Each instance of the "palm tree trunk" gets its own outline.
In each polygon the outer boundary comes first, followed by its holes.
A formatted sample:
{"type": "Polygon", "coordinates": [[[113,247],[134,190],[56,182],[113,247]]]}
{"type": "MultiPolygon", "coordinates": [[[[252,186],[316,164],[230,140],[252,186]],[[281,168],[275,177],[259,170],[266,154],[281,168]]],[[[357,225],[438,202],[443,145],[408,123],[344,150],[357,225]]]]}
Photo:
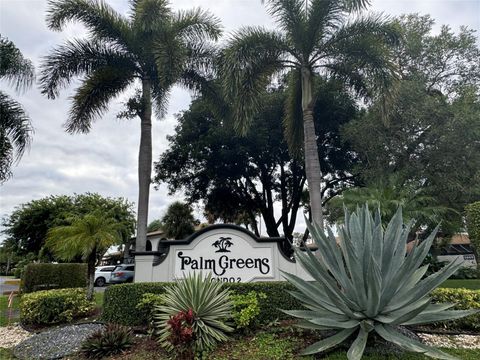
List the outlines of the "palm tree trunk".
{"type": "Polygon", "coordinates": [[[94,294],[94,289],[95,271],[95,267],[97,259],[96,248],[94,248],[92,252],[89,256],[87,262],[87,271],[88,281],[87,298],[89,301],[93,300],[94,294]]]}
{"type": "Polygon", "coordinates": [[[146,238],[148,218],[149,190],[151,181],[152,159],[152,126],[151,119],[152,111],[151,88],[150,79],[144,78],[142,81],[142,90],[143,110],[141,116],[141,134],[139,154],[139,164],[138,168],[139,184],[139,192],[138,205],[137,220],[136,251],[145,251],[147,238],[146,238]]]}
{"type": "Polygon", "coordinates": [[[323,215],[321,189],[321,183],[322,177],[318,152],[313,114],[313,96],[312,92],[313,82],[312,73],[309,68],[303,67],[301,71],[302,101],[303,120],[304,126],[305,167],[310,199],[310,203],[312,214],[312,220],[323,229],[323,215]]]}

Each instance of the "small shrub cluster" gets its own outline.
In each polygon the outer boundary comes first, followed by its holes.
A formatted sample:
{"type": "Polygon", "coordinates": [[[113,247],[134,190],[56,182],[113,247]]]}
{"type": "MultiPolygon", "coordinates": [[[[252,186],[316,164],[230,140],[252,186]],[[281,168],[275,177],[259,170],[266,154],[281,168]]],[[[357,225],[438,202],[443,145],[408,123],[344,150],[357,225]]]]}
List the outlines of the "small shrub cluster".
{"type": "Polygon", "coordinates": [[[479,278],[479,271],[480,270],[475,267],[462,267],[449,278],[452,279],[475,279],[479,278]]]}
{"type": "Polygon", "coordinates": [[[104,357],[121,353],[133,346],[134,338],[132,331],[127,327],[115,324],[108,324],[104,330],[100,330],[89,336],[83,343],[81,347],[81,353],[88,358],[93,358],[100,359],[104,357]]]}
{"type": "MultiPolygon", "coordinates": [[[[455,289],[455,288],[450,289],[442,288],[434,290],[431,294],[432,302],[437,303],[454,303],[455,305],[453,309],[457,310],[480,309],[480,290],[455,289]]],[[[473,331],[477,332],[480,331],[480,313],[477,314],[451,321],[434,324],[447,329],[457,329],[473,331]]]]}
{"type": "Polygon", "coordinates": [[[60,264],[42,263],[34,264],[27,264],[22,274],[21,289],[21,293],[29,293],[42,290],[55,289],[72,288],[85,287],[87,284],[87,264],[81,264],[70,263],[60,264]]]}
{"type": "Polygon", "coordinates": [[[244,329],[249,327],[253,327],[258,321],[258,316],[260,313],[259,299],[265,299],[268,297],[263,293],[257,293],[251,290],[248,294],[244,295],[234,295],[230,296],[233,306],[232,315],[235,325],[237,329],[244,329]]]}
{"type": "Polygon", "coordinates": [[[88,301],[86,298],[86,291],[81,287],[76,289],[69,289],[47,290],[26,294],[21,297],[20,308],[20,316],[22,323],[32,325],[46,325],[70,322],[73,319],[89,315],[95,308],[95,302],[88,301]]]}
{"type": "Polygon", "coordinates": [[[194,357],[194,349],[195,335],[193,326],[194,324],[194,314],[192,309],[188,309],[188,311],[181,311],[175,315],[170,317],[166,324],[169,328],[169,335],[167,339],[168,343],[173,345],[175,357],[182,359],[189,359],[194,357]]]}

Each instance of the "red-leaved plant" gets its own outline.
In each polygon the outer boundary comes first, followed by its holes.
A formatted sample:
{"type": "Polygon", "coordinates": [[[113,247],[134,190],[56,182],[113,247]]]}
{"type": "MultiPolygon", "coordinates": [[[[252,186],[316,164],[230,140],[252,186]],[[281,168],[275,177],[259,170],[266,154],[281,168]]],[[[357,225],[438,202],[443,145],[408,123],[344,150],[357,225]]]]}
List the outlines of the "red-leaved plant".
{"type": "Polygon", "coordinates": [[[194,355],[194,347],[195,335],[193,329],[193,325],[195,317],[194,313],[192,309],[188,309],[188,311],[181,311],[175,315],[170,317],[167,323],[169,327],[169,335],[168,340],[175,349],[175,354],[177,359],[193,359],[194,355]]]}

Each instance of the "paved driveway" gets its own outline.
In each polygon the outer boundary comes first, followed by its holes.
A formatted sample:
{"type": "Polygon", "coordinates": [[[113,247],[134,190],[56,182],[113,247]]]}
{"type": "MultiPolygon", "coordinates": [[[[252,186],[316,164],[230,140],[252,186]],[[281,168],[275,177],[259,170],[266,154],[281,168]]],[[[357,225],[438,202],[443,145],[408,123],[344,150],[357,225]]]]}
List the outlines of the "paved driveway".
{"type": "Polygon", "coordinates": [[[20,286],[16,285],[5,284],[5,280],[11,279],[11,278],[0,277],[0,295],[8,294],[13,291],[18,291],[19,287],[20,286]]]}

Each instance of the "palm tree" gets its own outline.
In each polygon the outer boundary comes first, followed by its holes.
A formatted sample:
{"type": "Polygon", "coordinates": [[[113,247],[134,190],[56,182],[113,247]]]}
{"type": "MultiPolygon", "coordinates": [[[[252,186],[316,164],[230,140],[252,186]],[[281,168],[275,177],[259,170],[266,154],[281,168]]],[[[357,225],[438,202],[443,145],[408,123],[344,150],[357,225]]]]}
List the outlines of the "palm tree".
{"type": "Polygon", "coordinates": [[[165,233],[168,238],[178,239],[182,239],[193,233],[195,231],[194,228],[196,222],[194,217],[192,213],[192,208],[187,204],[177,201],[171,204],[170,204],[165,214],[162,219],[163,229],[165,233]]]}
{"type": "Polygon", "coordinates": [[[95,268],[97,263],[111,246],[122,244],[122,238],[119,223],[112,218],[108,217],[101,213],[95,212],[73,220],[71,225],[52,228],[47,234],[46,247],[52,250],[55,255],[59,258],[68,261],[80,256],[87,262],[88,280],[88,286],[87,297],[89,300],[93,299],[95,268]]]}
{"type": "Polygon", "coordinates": [[[64,128],[71,133],[88,133],[94,120],[107,110],[109,102],[128,89],[137,88],[137,93],[127,102],[127,110],[121,116],[139,117],[141,127],[138,171],[139,185],[136,251],[145,251],[148,214],[148,205],[152,160],[152,100],[158,116],[162,115],[170,89],[176,82],[197,90],[197,80],[202,79],[209,64],[212,51],[207,41],[217,39],[221,32],[218,19],[201,9],[173,12],[167,0],[130,0],[130,17],[121,16],[102,0],[50,0],[47,16],[48,27],[59,32],[68,21],[78,21],[84,24],[89,32],[89,38],[69,41],[53,50],[46,58],[42,68],[41,84],[43,93],[53,99],[57,97],[60,89],[67,86],[73,78],[80,77],[82,82],[73,97],[71,110],[64,128]]]}
{"type": "Polygon", "coordinates": [[[253,116],[260,106],[259,95],[271,81],[272,77],[289,71],[289,98],[287,102],[287,116],[285,120],[285,132],[291,151],[297,154],[301,147],[303,131],[304,154],[312,217],[318,225],[323,227],[323,217],[321,191],[322,176],[320,166],[313,116],[314,100],[314,82],[316,76],[330,76],[342,79],[361,95],[365,96],[373,94],[373,89],[387,86],[390,81],[393,67],[389,61],[389,44],[397,42],[397,30],[391,23],[377,15],[357,16],[352,21],[346,21],[349,15],[359,12],[367,7],[369,0],[266,0],[269,12],[279,24],[280,31],[269,31],[260,27],[246,27],[235,33],[223,55],[223,74],[225,87],[229,92],[234,110],[234,118],[239,132],[246,132],[253,116]]]}
{"type": "MultiPolygon", "coordinates": [[[[31,141],[31,134],[33,131],[30,118],[20,104],[2,91],[0,91],[0,183],[6,181],[11,175],[11,166],[17,161],[19,161],[25,150],[29,145],[31,141]]],[[[5,79],[14,87],[17,92],[21,92],[31,86],[35,77],[34,72],[34,68],[30,60],[24,58],[21,52],[11,41],[0,35],[0,79],[5,79]]]]}

